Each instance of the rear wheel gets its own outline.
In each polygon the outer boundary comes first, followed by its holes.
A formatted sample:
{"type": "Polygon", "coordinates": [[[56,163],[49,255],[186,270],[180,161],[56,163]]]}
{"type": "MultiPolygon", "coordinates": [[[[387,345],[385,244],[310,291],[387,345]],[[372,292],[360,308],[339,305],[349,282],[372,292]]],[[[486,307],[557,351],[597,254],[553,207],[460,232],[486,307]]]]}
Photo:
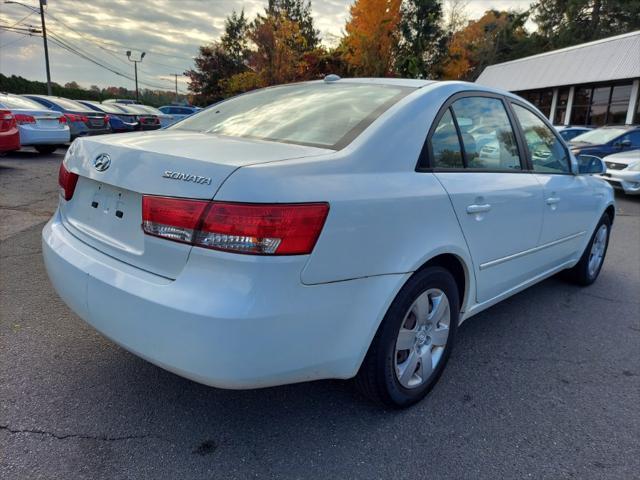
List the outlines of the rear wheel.
{"type": "Polygon", "coordinates": [[[586,286],[592,284],[597,278],[601,270],[607,251],[610,233],[611,223],[609,216],[605,213],[600,220],[579,262],[572,268],[567,271],[566,276],[570,280],[580,285],[586,286]]]}
{"type": "Polygon", "coordinates": [[[34,147],[39,153],[44,154],[50,154],[54,152],[58,149],[58,145],[37,145],[34,147]]]}
{"type": "Polygon", "coordinates": [[[401,408],[409,406],[421,400],[434,386],[444,369],[452,348],[459,319],[459,294],[454,278],[446,269],[439,267],[430,267],[415,274],[400,291],[390,307],[374,338],[356,379],[357,384],[367,397],[387,405],[401,408]]]}

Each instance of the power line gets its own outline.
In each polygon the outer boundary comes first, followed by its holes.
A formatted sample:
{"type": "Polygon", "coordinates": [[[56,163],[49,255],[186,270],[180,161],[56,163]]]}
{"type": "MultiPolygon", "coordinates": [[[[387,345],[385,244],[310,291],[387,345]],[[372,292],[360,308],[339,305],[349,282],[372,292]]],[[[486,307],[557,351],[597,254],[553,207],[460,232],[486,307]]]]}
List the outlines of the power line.
{"type": "MultiPolygon", "coordinates": [[[[86,34],[82,33],[72,27],[52,14],[47,10],[45,13],[50,17],[60,23],[67,28],[82,37],[89,41],[101,46],[108,45],[114,47],[119,47],[125,50],[139,50],[139,49],[128,46],[109,40],[96,40],[96,37],[90,37],[86,34]]],[[[146,50],[147,54],[151,54],[171,58],[180,58],[189,60],[193,62],[193,57],[189,57],[178,55],[159,53],[154,51],[146,50]]],[[[175,66],[170,67],[175,69],[175,66]]],[[[118,51],[117,53],[122,53],[118,51]]]]}
{"type": "Polygon", "coordinates": [[[34,14],[37,11],[31,11],[31,12],[10,26],[12,26],[12,27],[16,26],[20,24],[34,14]]]}
{"type": "MultiPolygon", "coordinates": [[[[80,51],[70,44],[66,42],[55,34],[50,34],[52,40],[56,45],[100,67],[109,71],[114,74],[132,81],[134,80],[132,77],[118,70],[111,65],[106,65],[95,59],[85,52],[80,51]]],[[[159,85],[148,82],[139,82],[140,84],[153,89],[168,90],[168,86],[159,85]]]]}

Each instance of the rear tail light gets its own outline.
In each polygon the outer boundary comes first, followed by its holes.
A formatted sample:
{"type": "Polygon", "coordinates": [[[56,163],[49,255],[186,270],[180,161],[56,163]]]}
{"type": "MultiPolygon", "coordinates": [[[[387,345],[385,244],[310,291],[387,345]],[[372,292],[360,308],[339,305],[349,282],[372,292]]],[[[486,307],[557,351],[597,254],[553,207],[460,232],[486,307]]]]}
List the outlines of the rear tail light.
{"type": "Polygon", "coordinates": [[[16,126],[16,121],[14,116],[11,111],[5,110],[0,110],[0,132],[6,132],[10,130],[16,126]]]}
{"type": "Polygon", "coordinates": [[[68,122],[79,122],[88,123],[88,116],[70,113],[63,114],[66,118],[68,122]]]}
{"type": "Polygon", "coordinates": [[[69,201],[73,196],[75,189],[79,176],[76,174],[68,171],[63,163],[61,163],[58,177],[58,181],[60,188],[60,193],[65,200],[69,201]]]}
{"type": "Polygon", "coordinates": [[[105,115],[104,118],[104,122],[106,126],[108,124],[110,120],[110,116],[109,115],[105,115]]]}
{"type": "Polygon", "coordinates": [[[34,116],[23,114],[15,114],[15,119],[17,123],[17,124],[21,125],[26,124],[35,124],[36,120],[34,116]]]}
{"type": "Polygon", "coordinates": [[[67,123],[67,119],[64,115],[60,117],[59,116],[58,120],[60,124],[65,124],[67,123]]]}
{"type": "Polygon", "coordinates": [[[323,227],[330,207],[327,203],[277,204],[252,204],[193,200],[164,197],[144,196],[142,212],[144,233],[201,247],[238,253],[264,255],[285,255],[308,254],[312,251],[323,227]]]}
{"type": "Polygon", "coordinates": [[[152,123],[157,124],[161,123],[160,122],[160,118],[156,116],[157,117],[152,117],[152,123]]]}

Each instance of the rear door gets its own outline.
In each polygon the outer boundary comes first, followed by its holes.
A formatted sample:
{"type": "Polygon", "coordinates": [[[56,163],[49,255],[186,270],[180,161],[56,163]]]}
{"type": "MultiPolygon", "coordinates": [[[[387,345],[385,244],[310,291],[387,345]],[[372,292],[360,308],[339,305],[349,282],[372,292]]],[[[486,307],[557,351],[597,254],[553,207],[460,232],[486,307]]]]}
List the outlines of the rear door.
{"type": "Polygon", "coordinates": [[[539,248],[540,255],[537,256],[546,269],[552,268],[575,257],[580,250],[585,241],[584,237],[590,234],[600,204],[599,193],[593,187],[589,177],[585,175],[576,175],[572,172],[569,153],[552,127],[538,114],[524,105],[512,103],[513,111],[523,134],[528,157],[536,178],[544,189],[544,216],[539,248]]]}
{"type": "Polygon", "coordinates": [[[472,256],[477,283],[477,302],[483,302],[497,296],[530,278],[536,271],[536,263],[526,253],[537,246],[542,226],[542,187],[526,169],[522,157],[523,149],[515,133],[510,115],[502,98],[490,95],[476,94],[472,96],[454,97],[449,106],[441,115],[430,135],[428,143],[430,168],[448,193],[472,256]]]}

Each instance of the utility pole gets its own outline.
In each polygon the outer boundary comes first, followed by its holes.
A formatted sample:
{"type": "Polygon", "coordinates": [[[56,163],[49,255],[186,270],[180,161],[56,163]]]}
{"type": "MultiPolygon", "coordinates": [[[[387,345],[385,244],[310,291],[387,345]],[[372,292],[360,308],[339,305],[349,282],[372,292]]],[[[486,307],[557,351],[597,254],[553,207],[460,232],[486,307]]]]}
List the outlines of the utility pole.
{"type": "Polygon", "coordinates": [[[40,11],[44,48],[46,68],[47,84],[47,91],[49,96],[53,95],[52,94],[51,80],[48,47],[46,32],[45,18],[44,13],[44,7],[47,3],[47,0],[39,0],[40,7],[40,11]]]}
{"type": "Polygon", "coordinates": [[[143,59],[146,53],[145,52],[141,52],[140,58],[138,60],[130,58],[132,53],[129,49],[126,53],[127,57],[130,61],[134,63],[135,86],[136,102],[140,103],[139,102],[138,77],[137,79],[137,63],[142,62],[143,59]]]}
{"type": "Polygon", "coordinates": [[[174,73],[175,81],[175,101],[177,104],[178,100],[178,74],[176,73],[174,73]]]}
{"type": "MultiPolygon", "coordinates": [[[[47,83],[47,92],[50,97],[52,94],[50,67],[48,48],[44,11],[44,6],[47,5],[47,0],[39,0],[40,12],[45,56],[46,69],[47,83]]],[[[4,4],[15,4],[20,5],[31,10],[35,12],[37,10],[33,7],[16,1],[5,0],[4,4]]]]}

